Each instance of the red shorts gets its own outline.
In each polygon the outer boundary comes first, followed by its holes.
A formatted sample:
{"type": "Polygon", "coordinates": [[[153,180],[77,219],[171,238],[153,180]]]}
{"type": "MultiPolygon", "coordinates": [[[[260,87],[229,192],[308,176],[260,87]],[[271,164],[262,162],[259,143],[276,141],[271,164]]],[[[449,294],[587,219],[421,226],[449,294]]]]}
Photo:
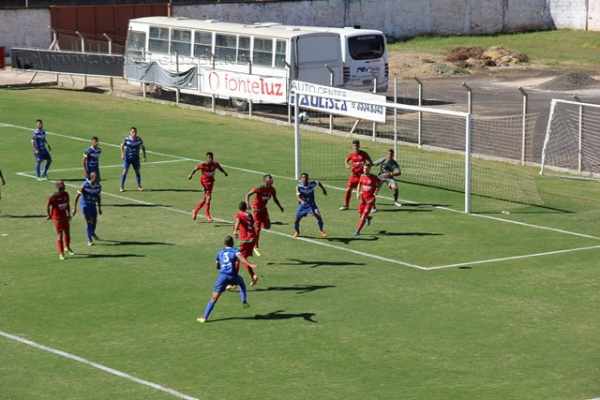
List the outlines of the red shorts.
{"type": "Polygon", "coordinates": [[[202,181],[200,182],[202,186],[205,193],[212,193],[214,184],[214,180],[212,181],[202,181]]]}
{"type": "Polygon", "coordinates": [[[260,209],[255,209],[253,212],[253,216],[256,226],[262,228],[266,229],[270,229],[271,223],[267,207],[260,209]]]}
{"type": "Polygon", "coordinates": [[[358,211],[360,215],[369,215],[375,204],[376,197],[373,195],[366,195],[362,194],[360,198],[360,202],[359,206],[358,211]]]}
{"type": "MultiPolygon", "coordinates": [[[[240,248],[239,246],[240,253],[243,257],[247,258],[251,256],[252,256],[254,247],[255,246],[255,242],[253,239],[252,241],[244,242],[240,242],[240,248]]],[[[244,266],[246,265],[242,263],[244,266]]]]}
{"type": "Polygon", "coordinates": [[[69,230],[70,226],[69,220],[55,220],[53,219],[52,221],[55,227],[57,233],[60,233],[69,230]]]}
{"type": "Polygon", "coordinates": [[[358,187],[360,180],[361,176],[359,175],[353,175],[349,176],[346,186],[346,189],[353,189],[357,187],[358,187]]]}

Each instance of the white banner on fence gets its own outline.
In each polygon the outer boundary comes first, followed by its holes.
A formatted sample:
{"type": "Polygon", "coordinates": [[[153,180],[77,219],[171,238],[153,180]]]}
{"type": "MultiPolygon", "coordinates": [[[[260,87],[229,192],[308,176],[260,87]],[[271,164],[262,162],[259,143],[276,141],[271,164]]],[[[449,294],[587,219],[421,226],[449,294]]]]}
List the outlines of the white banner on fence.
{"type": "Polygon", "coordinates": [[[201,84],[201,91],[219,96],[246,99],[258,102],[273,103],[286,103],[287,99],[287,87],[285,78],[265,77],[234,72],[217,70],[202,70],[200,74],[201,84]]]}
{"type": "MultiPolygon", "coordinates": [[[[299,93],[299,106],[302,108],[338,115],[376,122],[385,123],[386,119],[386,97],[382,95],[348,90],[325,86],[302,81],[292,81],[291,88],[299,93]]],[[[294,104],[295,96],[290,96],[290,103],[294,104]]]]}

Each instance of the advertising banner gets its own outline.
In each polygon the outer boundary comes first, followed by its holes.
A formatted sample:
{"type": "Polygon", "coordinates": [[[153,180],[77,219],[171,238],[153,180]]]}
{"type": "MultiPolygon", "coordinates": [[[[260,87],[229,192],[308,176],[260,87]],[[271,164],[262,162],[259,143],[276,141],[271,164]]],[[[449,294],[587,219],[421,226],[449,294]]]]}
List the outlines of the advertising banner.
{"type": "Polygon", "coordinates": [[[202,70],[200,79],[201,81],[201,92],[213,94],[225,97],[230,97],[267,103],[280,104],[286,103],[287,99],[286,78],[264,77],[235,72],[216,70],[202,70]]]}
{"type": "MultiPolygon", "coordinates": [[[[291,90],[299,92],[299,106],[304,109],[319,111],[324,113],[350,117],[358,119],[376,122],[385,123],[386,119],[386,97],[382,95],[341,89],[333,87],[314,84],[302,81],[292,81],[291,90]]],[[[294,105],[295,96],[290,95],[290,103],[294,105]]]]}
{"type": "Polygon", "coordinates": [[[63,73],[104,76],[123,77],[123,64],[124,60],[122,55],[97,54],[35,49],[31,49],[13,48],[11,52],[12,67],[16,69],[43,71],[63,73]]]}

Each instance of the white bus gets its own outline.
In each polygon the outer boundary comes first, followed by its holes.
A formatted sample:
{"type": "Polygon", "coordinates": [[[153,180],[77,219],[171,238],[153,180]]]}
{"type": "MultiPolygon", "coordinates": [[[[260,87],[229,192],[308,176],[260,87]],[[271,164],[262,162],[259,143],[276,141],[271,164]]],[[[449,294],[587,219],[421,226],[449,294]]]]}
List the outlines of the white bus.
{"type": "MultiPolygon", "coordinates": [[[[388,78],[387,54],[384,35],[378,31],[347,28],[327,28],[283,25],[275,23],[260,23],[247,25],[206,20],[198,20],[176,17],[148,17],[129,20],[126,55],[147,62],[155,62],[168,71],[183,71],[196,67],[264,77],[285,79],[286,84],[293,79],[329,86],[332,72],[334,86],[357,90],[372,91],[376,79],[378,92],[387,92],[388,78]]],[[[206,93],[199,85],[197,89],[181,89],[183,93],[199,94],[206,93]]],[[[235,98],[235,93],[216,93],[220,98],[235,98]]],[[[282,100],[257,100],[264,102],[286,103],[287,97],[282,100]]]]}

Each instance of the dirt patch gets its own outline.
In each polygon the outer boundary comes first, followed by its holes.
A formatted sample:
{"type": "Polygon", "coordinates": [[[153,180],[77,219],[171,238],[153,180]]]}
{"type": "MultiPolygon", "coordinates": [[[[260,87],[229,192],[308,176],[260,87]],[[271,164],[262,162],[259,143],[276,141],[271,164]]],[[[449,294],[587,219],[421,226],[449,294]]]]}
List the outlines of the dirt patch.
{"type": "Polygon", "coordinates": [[[444,56],[421,53],[395,52],[391,52],[389,57],[390,69],[392,75],[396,74],[402,79],[409,79],[414,77],[425,78],[449,77],[454,76],[469,75],[469,71],[452,63],[446,62],[444,56]]]}
{"type": "Polygon", "coordinates": [[[528,55],[502,47],[498,47],[494,46],[486,49],[479,47],[458,47],[451,50],[446,57],[446,61],[451,62],[460,68],[481,69],[488,67],[508,67],[529,62],[528,55]]]}
{"type": "Polygon", "coordinates": [[[540,85],[537,86],[538,89],[557,91],[566,91],[586,89],[600,86],[600,82],[588,74],[584,73],[569,73],[557,77],[540,85]]]}

